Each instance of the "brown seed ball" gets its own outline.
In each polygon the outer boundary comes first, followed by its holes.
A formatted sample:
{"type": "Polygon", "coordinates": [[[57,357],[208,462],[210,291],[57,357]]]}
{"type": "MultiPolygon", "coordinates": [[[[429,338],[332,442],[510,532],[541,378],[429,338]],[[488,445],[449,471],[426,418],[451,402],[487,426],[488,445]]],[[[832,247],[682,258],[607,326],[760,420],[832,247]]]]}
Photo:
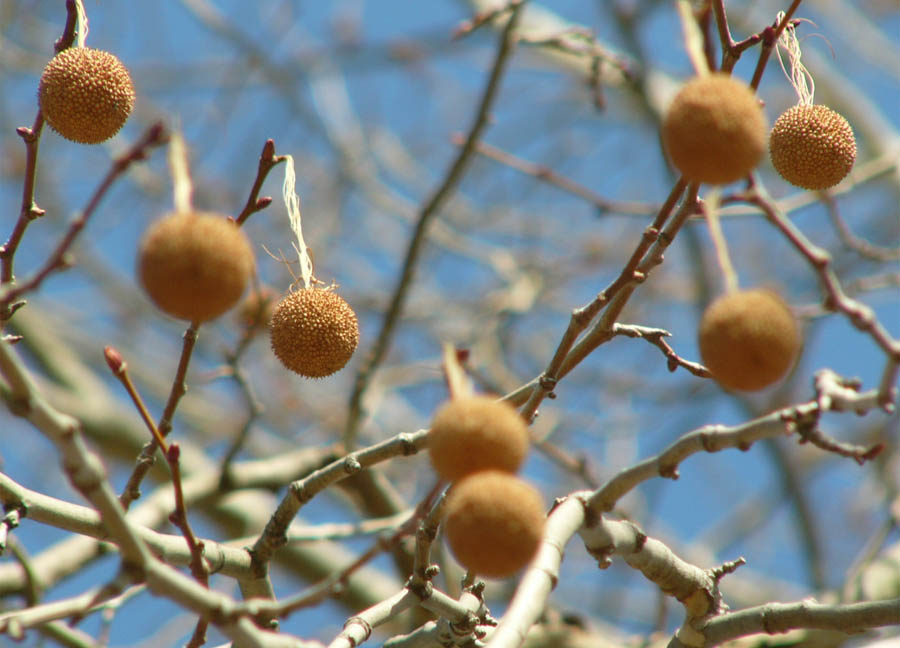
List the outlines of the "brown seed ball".
{"type": "Polygon", "coordinates": [[[496,578],[508,577],[527,565],[537,552],[542,536],[546,517],[541,496],[537,490],[516,476],[500,471],[481,471],[468,476],[454,484],[448,496],[445,508],[444,531],[451,550],[460,564],[482,576],[496,578]]]}
{"type": "Polygon", "coordinates": [[[431,427],[428,443],[431,462],[436,472],[445,479],[455,481],[468,474],[482,470],[493,469],[514,473],[518,470],[525,458],[529,447],[529,433],[524,421],[515,409],[509,404],[484,396],[458,398],[447,403],[438,410],[431,427]]]}
{"type": "Polygon", "coordinates": [[[776,294],[767,290],[756,289],[724,295],[708,306],[701,319],[699,333],[700,353],[705,364],[719,383],[727,389],[753,391],[767,387],[782,377],[794,363],[801,345],[800,331],[795,319],[786,303],[776,294]]]}
{"type": "Polygon", "coordinates": [[[766,120],[753,90],[745,83],[723,74],[716,73],[692,79],[679,91],[665,115],[662,127],[662,136],[665,147],[674,165],[689,181],[722,184],[733,182],[747,175],[761,161],[766,145],[766,120]]]}
{"type": "Polygon", "coordinates": [[[358,345],[359,331],[356,315],[344,299],[331,290],[310,288],[291,293],[279,302],[270,323],[270,337],[272,350],[286,368],[305,377],[312,378],[326,377],[342,369],[347,363],[358,345]]]}
{"type": "Polygon", "coordinates": [[[769,145],[772,162],[776,170],[789,183],[808,190],[820,190],[829,188],[840,182],[851,171],[856,155],[856,144],[852,129],[844,117],[824,105],[808,105],[802,104],[793,107],[781,115],[776,121],[770,135],[769,145]]]}
{"type": "Polygon", "coordinates": [[[171,213],[151,226],[144,235],[139,251],[138,272],[141,283],[152,301],[164,312],[176,318],[192,321],[206,321],[219,316],[238,302],[254,267],[252,248],[244,232],[221,214],[205,212],[171,213]]]}
{"type": "Polygon", "coordinates": [[[134,87],[127,68],[113,55],[105,51],[88,48],[72,47],[59,52],[45,67],[40,80],[38,94],[40,108],[48,124],[60,135],[74,142],[92,144],[103,142],[117,133],[124,124],[133,110],[135,99],[134,87]]]}

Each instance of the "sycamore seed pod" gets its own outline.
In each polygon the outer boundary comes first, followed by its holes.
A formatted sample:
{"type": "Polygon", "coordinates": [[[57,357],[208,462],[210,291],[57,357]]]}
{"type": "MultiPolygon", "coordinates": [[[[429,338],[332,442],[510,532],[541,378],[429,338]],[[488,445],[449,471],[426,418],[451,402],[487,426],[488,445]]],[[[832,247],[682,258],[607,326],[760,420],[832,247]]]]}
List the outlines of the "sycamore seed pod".
{"type": "Polygon", "coordinates": [[[141,283],[151,300],[164,312],[176,318],[192,321],[207,321],[219,316],[236,304],[243,292],[254,267],[252,248],[245,234],[224,215],[206,212],[181,212],[170,214],[150,226],[142,239],[138,260],[138,273],[141,283]]]}
{"type": "Polygon", "coordinates": [[[103,142],[117,133],[127,120],[134,107],[135,95],[133,84],[127,69],[114,55],[101,50],[79,47],[72,47],[59,52],[45,67],[40,80],[38,92],[39,105],[46,121],[60,135],[74,142],[92,144],[103,142]]]}
{"type": "Polygon", "coordinates": [[[527,426],[516,410],[508,404],[485,396],[456,398],[442,406],[436,414],[431,427],[428,444],[431,462],[436,472],[445,479],[453,481],[473,472],[492,469],[515,473],[523,462],[529,447],[529,438],[527,426]]]}
{"type": "Polygon", "coordinates": [[[769,144],[771,159],[776,170],[789,183],[808,190],[822,190],[837,185],[850,171],[856,158],[856,144],[852,129],[844,117],[824,105],[799,104],[786,111],[776,121],[770,135],[769,144]]]}
{"type": "Polygon", "coordinates": [[[699,343],[702,359],[715,378],[723,387],[734,390],[753,391],[765,388],[780,379],[793,365],[800,349],[801,341],[799,327],[787,304],[774,292],[759,289],[736,292],[722,296],[709,305],[700,320],[699,343]]]}
{"type": "Polygon", "coordinates": [[[484,471],[471,474],[452,486],[445,506],[444,531],[451,550],[460,564],[482,576],[494,578],[504,578],[510,576],[528,564],[537,552],[543,533],[546,518],[542,498],[537,490],[516,476],[502,471],[484,471]]]}
{"type": "Polygon", "coordinates": [[[662,127],[662,136],[665,148],[674,165],[688,181],[718,184],[727,184],[746,176],[760,161],[765,151],[766,139],[766,121],[762,110],[752,89],[745,83],[720,72],[692,79],[678,92],[665,116],[662,127]]]}
{"type": "Polygon", "coordinates": [[[331,290],[308,288],[287,294],[278,304],[270,323],[270,339],[273,352],[286,368],[304,377],[313,378],[326,377],[342,369],[347,363],[357,347],[359,339],[358,323],[355,313],[345,300],[331,290]]]}

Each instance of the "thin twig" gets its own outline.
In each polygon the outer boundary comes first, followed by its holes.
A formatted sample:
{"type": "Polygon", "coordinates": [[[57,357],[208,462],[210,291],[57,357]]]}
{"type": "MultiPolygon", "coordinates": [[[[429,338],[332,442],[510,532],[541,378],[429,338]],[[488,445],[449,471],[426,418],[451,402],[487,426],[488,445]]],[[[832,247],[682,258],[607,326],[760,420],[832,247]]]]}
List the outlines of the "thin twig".
{"type": "Polygon", "coordinates": [[[783,408],[766,415],[736,426],[708,425],[685,434],[660,453],[621,471],[591,495],[590,506],[598,514],[610,511],[621,498],[644,481],[658,476],[674,479],[679,478],[678,466],[687,457],[698,452],[715,452],[725,448],[749,449],[756,441],[798,432],[804,426],[808,428],[816,425],[823,411],[821,402],[827,402],[832,410],[836,407],[858,411],[868,411],[880,407],[878,390],[848,394],[842,389],[834,394],[835,400],[823,401],[821,392],[811,401],[783,408]]]}
{"type": "MultiPolygon", "coordinates": [[[[600,213],[608,212],[643,216],[654,213],[658,210],[658,206],[654,205],[634,202],[617,201],[606,199],[590,189],[554,171],[548,166],[527,161],[500,148],[483,142],[477,142],[476,151],[483,156],[575,195],[594,205],[600,213]]],[[[455,135],[453,140],[458,146],[463,143],[462,135],[455,135]]]]}
{"type": "Polygon", "coordinates": [[[836,201],[829,191],[821,194],[832,222],[842,242],[849,248],[865,258],[881,262],[887,262],[900,261],[900,247],[886,247],[875,245],[854,234],[839,212],[836,201]]]}
{"type": "Polygon", "coordinates": [[[275,140],[269,139],[265,142],[260,156],[257,174],[246,202],[242,210],[235,220],[239,226],[245,222],[249,216],[267,207],[272,202],[272,198],[267,196],[259,198],[259,193],[264,182],[271,169],[287,159],[285,156],[275,156],[275,140]]]}
{"type": "Polygon", "coordinates": [[[493,66],[465,143],[460,149],[440,184],[420,210],[413,235],[410,240],[401,271],[393,291],[392,298],[376,341],[356,377],[349,402],[348,413],[343,436],[344,445],[348,451],[356,446],[358,430],[363,415],[362,400],[374,373],[385,358],[411,286],[420,254],[426,240],[429,225],[461,180],[465,171],[474,155],[477,143],[488,124],[490,110],[499,91],[500,82],[508,60],[513,50],[515,29],[523,4],[521,0],[513,3],[511,14],[502,33],[493,66]]]}
{"type": "Polygon", "coordinates": [[[785,28],[791,23],[792,17],[799,6],[802,0],[793,0],[790,6],[779,23],[778,21],[772,26],[767,27],[761,32],[762,40],[762,46],[755,70],[750,85],[754,90],[758,89],[762,76],[772,52],[785,28]]]}
{"type": "MultiPolygon", "coordinates": [[[[8,240],[0,249],[0,285],[14,282],[14,257],[26,229],[31,222],[45,213],[35,202],[35,185],[39,145],[45,118],[39,108],[31,128],[23,127],[16,129],[17,134],[21,137],[26,148],[26,158],[22,198],[19,217],[8,240]]],[[[66,0],[67,19],[61,36],[54,44],[55,51],[59,52],[71,46],[74,41],[77,19],[76,0],[66,0]]],[[[9,302],[0,303],[0,320],[9,319],[12,313],[9,307],[9,302]]]]}
{"type": "Polygon", "coordinates": [[[425,447],[428,431],[420,430],[414,433],[402,433],[392,438],[364,449],[353,452],[332,462],[326,466],[313,472],[306,477],[290,484],[288,491],[250,551],[254,563],[258,571],[262,573],[276,550],[287,542],[287,529],[301,507],[329,486],[368,467],[397,456],[407,456],[415,454],[425,447]]]}
{"type": "MultiPolygon", "coordinates": [[[[144,134],[128,151],[114,159],[111,167],[104,178],[91,197],[86,206],[72,221],[68,230],[44,264],[36,273],[20,284],[12,286],[0,295],[0,311],[5,311],[11,303],[27,292],[37,289],[44,280],[52,273],[69,267],[72,263],[68,253],[77,236],[85,226],[114,182],[135,162],[146,159],[150,149],[163,144],[166,140],[166,133],[162,122],[156,122],[144,134]]],[[[9,271],[12,280],[11,261],[9,271]]],[[[18,241],[12,247],[13,253],[18,241]]]]}
{"type": "MultiPolygon", "coordinates": [[[[768,221],[778,229],[798,252],[806,259],[817,275],[826,295],[825,308],[843,313],[856,328],[868,334],[887,357],[886,376],[893,375],[896,380],[896,371],[890,368],[900,363],[900,342],[891,335],[878,319],[870,307],[848,296],[844,291],[833,269],[833,260],[829,253],[816,245],[791,221],[783,215],[754,177],[750,187],[743,197],[745,201],[756,206],[762,210],[768,221]]],[[[888,411],[892,411],[894,396],[895,383],[885,380],[880,388],[882,404],[888,411]]]]}
{"type": "Polygon", "coordinates": [[[663,329],[659,329],[642,326],[616,323],[613,327],[612,335],[624,335],[628,337],[643,339],[660,349],[666,357],[669,371],[674,372],[678,367],[682,367],[694,375],[701,378],[709,378],[713,377],[708,369],[701,364],[686,360],[677,355],[664,338],[671,336],[671,333],[663,329]]]}
{"type": "MultiPolygon", "coordinates": [[[[172,431],[172,418],[180,400],[187,390],[186,381],[186,376],[191,357],[197,338],[197,331],[199,327],[199,322],[192,322],[186,330],[183,339],[183,344],[178,366],[163,413],[157,425],[160,434],[164,439],[172,431]]],[[[155,462],[155,452],[159,446],[155,438],[143,446],[134,468],[120,496],[121,505],[127,510],[131,503],[140,497],[140,485],[155,462]]]]}

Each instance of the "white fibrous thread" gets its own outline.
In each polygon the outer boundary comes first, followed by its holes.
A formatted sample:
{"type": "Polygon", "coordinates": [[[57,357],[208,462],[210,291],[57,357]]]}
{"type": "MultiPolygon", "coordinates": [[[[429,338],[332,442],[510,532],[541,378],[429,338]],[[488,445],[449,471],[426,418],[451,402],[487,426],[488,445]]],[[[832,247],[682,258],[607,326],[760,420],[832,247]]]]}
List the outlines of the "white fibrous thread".
{"type": "Polygon", "coordinates": [[[175,211],[179,213],[186,213],[192,211],[192,182],[190,176],[187,157],[187,149],[183,138],[179,131],[174,131],[171,136],[168,151],[168,161],[173,182],[173,200],[175,211]]]}
{"type": "Polygon", "coordinates": [[[84,47],[89,29],[88,20],[85,9],[84,10],[83,0],[76,0],[75,3],[76,7],[77,21],[76,23],[77,37],[76,43],[77,47],[84,47]]]}
{"type": "Polygon", "coordinates": [[[305,288],[309,288],[312,282],[313,265],[302,233],[300,199],[295,190],[296,178],[294,161],[292,155],[285,155],[286,162],[283,189],[283,198],[288,214],[291,229],[297,240],[292,244],[299,257],[300,275],[305,288]]]}
{"type": "MultiPolygon", "coordinates": [[[[783,31],[777,43],[776,52],[783,71],[796,91],[799,98],[799,103],[803,105],[813,105],[815,86],[813,77],[801,61],[801,50],[795,27],[789,24],[783,31]],[[781,49],[785,50],[791,69],[789,74],[781,56],[781,49]]],[[[777,20],[782,22],[785,13],[779,12],[777,20]]]]}

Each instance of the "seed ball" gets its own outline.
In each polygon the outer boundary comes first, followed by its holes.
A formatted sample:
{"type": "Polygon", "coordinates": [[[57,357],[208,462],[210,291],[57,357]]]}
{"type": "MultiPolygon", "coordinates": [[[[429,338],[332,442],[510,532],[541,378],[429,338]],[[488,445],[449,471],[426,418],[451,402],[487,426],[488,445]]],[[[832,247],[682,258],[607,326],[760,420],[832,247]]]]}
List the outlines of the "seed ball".
{"type": "Polygon", "coordinates": [[[856,155],[856,144],[852,129],[846,119],[826,106],[799,104],[786,111],[776,121],[770,135],[769,145],[772,162],[779,174],[789,183],[808,190],[820,190],[829,188],[839,183],[851,171],[856,155]]]}
{"type": "Polygon", "coordinates": [[[454,484],[448,496],[445,508],[444,530],[450,549],[460,564],[482,576],[494,578],[504,578],[513,574],[528,564],[537,552],[542,536],[546,517],[541,496],[537,490],[516,476],[502,471],[481,471],[468,476],[454,484]]]}
{"type": "Polygon", "coordinates": [[[688,181],[718,184],[727,184],[746,176],[760,161],[765,151],[766,141],[766,119],[753,91],[746,83],[720,73],[716,73],[692,79],[678,92],[665,116],[662,127],[663,143],[674,165],[688,181]]]}
{"type": "Polygon", "coordinates": [[[273,352],[286,368],[304,377],[319,378],[328,376],[342,369],[347,363],[358,345],[359,331],[356,315],[344,299],[331,290],[308,288],[288,294],[278,303],[270,323],[270,339],[273,352]]]}
{"type": "Polygon", "coordinates": [[[700,320],[699,343],[701,357],[717,382],[727,389],[753,391],[767,387],[782,377],[792,366],[802,345],[799,327],[787,304],[775,293],[767,290],[757,289],[728,294],[719,298],[709,305],[700,320]]]}
{"type": "Polygon", "coordinates": [[[95,144],[107,140],[117,133],[124,124],[133,110],[135,99],[134,87],[127,68],[114,55],[104,51],[90,48],[72,47],[59,52],[45,67],[40,80],[38,92],[39,104],[44,117],[51,128],[65,138],[78,143],[95,144]]]}
{"type": "Polygon", "coordinates": [[[192,321],[207,321],[219,316],[236,304],[243,292],[254,267],[252,248],[245,234],[224,215],[207,212],[183,212],[170,214],[150,226],[143,238],[139,251],[138,272],[141,283],[151,300],[164,312],[176,318],[192,321]]]}
{"type": "Polygon", "coordinates": [[[527,426],[516,410],[508,404],[485,396],[455,398],[440,408],[434,418],[429,435],[428,445],[431,462],[436,472],[445,479],[455,481],[468,474],[483,470],[494,469],[515,474],[523,462],[529,447],[529,438],[527,426]]]}

